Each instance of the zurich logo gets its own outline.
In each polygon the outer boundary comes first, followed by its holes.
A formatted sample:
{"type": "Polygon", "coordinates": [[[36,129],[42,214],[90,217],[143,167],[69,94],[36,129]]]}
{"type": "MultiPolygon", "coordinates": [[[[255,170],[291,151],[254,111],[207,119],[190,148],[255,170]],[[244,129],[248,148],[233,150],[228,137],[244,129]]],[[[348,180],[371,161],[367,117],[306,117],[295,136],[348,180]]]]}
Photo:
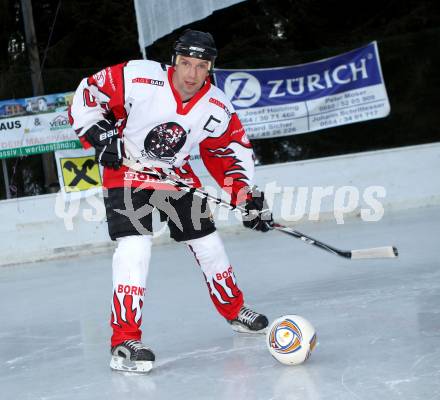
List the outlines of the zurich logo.
{"type": "Polygon", "coordinates": [[[224,89],[227,96],[235,107],[243,108],[247,108],[257,103],[261,96],[261,87],[259,81],[251,74],[243,72],[237,72],[229,75],[225,81],[224,89]]]}

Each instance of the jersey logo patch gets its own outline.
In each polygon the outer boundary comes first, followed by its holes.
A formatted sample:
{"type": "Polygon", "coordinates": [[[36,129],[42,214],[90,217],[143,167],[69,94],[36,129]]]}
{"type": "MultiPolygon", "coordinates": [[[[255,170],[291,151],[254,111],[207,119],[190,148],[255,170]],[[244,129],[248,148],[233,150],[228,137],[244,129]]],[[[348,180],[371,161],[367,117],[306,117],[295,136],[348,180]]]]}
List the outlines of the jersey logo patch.
{"type": "Polygon", "coordinates": [[[154,127],[147,135],[144,141],[144,148],[141,152],[143,156],[151,159],[165,161],[170,163],[174,162],[176,158],[175,156],[185,144],[187,137],[187,133],[182,126],[175,122],[167,122],[154,127]]]}
{"type": "Polygon", "coordinates": [[[164,81],[147,78],[137,77],[139,78],[136,78],[132,79],[132,83],[151,84],[151,85],[160,86],[164,86],[164,81]]]}

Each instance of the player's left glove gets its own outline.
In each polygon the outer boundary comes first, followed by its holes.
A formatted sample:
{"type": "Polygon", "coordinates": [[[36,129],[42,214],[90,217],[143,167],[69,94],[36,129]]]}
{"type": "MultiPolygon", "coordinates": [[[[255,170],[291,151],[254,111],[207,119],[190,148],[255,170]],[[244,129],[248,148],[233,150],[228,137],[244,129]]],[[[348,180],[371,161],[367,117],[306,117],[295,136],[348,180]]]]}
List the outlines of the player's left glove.
{"type": "Polygon", "coordinates": [[[272,214],[264,197],[264,192],[260,191],[254,186],[251,191],[248,193],[248,197],[245,204],[245,208],[247,212],[247,215],[243,215],[243,225],[248,228],[264,232],[266,232],[272,229],[274,223],[273,219],[272,214]]]}

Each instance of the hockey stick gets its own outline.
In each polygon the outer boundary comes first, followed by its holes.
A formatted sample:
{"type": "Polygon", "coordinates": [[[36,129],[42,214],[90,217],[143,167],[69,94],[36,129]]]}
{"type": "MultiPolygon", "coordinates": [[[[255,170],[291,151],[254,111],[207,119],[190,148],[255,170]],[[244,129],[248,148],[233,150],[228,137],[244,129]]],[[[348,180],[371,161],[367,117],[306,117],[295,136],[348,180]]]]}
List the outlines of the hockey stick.
{"type": "MultiPolygon", "coordinates": [[[[352,259],[365,259],[388,258],[394,258],[398,256],[398,251],[396,247],[390,246],[350,250],[342,250],[329,245],[304,234],[298,231],[280,224],[274,223],[272,228],[281,232],[299,239],[306,243],[314,246],[326,251],[345,258],[352,259]]],[[[160,171],[146,163],[141,163],[124,157],[123,164],[133,170],[155,176],[160,179],[161,183],[169,184],[189,193],[196,195],[201,198],[206,199],[220,206],[233,210],[238,210],[242,215],[247,215],[247,210],[243,207],[233,205],[198,188],[195,188],[186,183],[176,174],[170,175],[160,171]],[[144,171],[146,167],[149,171],[144,171]]]]}
{"type": "Polygon", "coordinates": [[[309,244],[313,245],[331,253],[350,259],[361,259],[390,258],[394,258],[398,256],[398,251],[396,247],[392,246],[386,246],[382,247],[348,250],[343,250],[339,249],[317,240],[300,232],[282,225],[275,223],[273,228],[297,238],[309,244]]]}

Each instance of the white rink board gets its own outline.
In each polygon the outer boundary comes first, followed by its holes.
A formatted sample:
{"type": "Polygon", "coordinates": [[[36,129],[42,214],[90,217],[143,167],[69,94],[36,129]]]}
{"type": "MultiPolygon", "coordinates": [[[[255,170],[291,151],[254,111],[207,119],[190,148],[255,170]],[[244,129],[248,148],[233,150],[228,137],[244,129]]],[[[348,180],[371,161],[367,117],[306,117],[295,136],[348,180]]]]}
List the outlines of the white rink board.
{"type": "MultiPolygon", "coordinates": [[[[386,196],[382,201],[385,215],[396,210],[440,204],[440,181],[437,176],[440,169],[440,143],[387,150],[258,167],[256,171],[256,182],[267,194],[274,211],[275,218],[285,220],[292,223],[303,223],[307,218],[297,221],[284,200],[290,188],[306,188],[309,193],[305,210],[307,214],[313,214],[310,197],[313,187],[330,188],[336,194],[337,189],[346,186],[356,187],[362,195],[369,186],[383,186],[386,190],[386,196]],[[282,193],[273,193],[277,187],[282,187],[282,193]]],[[[97,252],[113,246],[108,237],[102,201],[98,198],[82,199],[79,203],[63,205],[61,198],[53,194],[33,197],[0,201],[0,213],[2,220],[0,227],[0,250],[2,255],[0,265],[97,252]],[[65,221],[57,216],[56,211],[60,215],[72,215],[65,221]]],[[[226,210],[218,211],[216,221],[220,229],[235,229],[241,225],[239,216],[230,214],[226,210]],[[220,219],[224,216],[228,217],[224,222],[220,219]]],[[[318,219],[334,219],[335,195],[322,198],[318,219]]],[[[347,214],[345,218],[357,215],[365,205],[361,196],[359,200],[359,207],[347,214]]],[[[204,177],[203,181],[206,186],[217,187],[210,178],[204,177]]],[[[166,240],[167,235],[162,235],[159,240],[166,240]]]]}

